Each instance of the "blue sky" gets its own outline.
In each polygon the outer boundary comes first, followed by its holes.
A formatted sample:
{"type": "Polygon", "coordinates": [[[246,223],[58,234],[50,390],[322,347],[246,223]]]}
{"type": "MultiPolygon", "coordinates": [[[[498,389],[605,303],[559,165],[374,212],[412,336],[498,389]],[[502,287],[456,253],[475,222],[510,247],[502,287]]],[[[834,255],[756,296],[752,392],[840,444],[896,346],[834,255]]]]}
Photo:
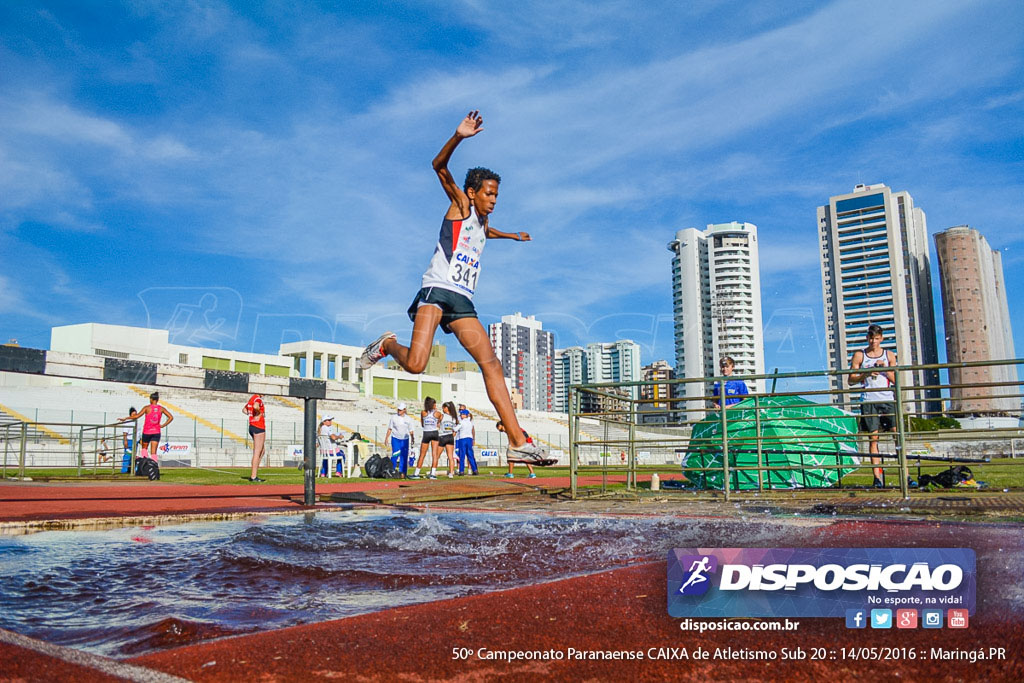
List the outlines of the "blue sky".
{"type": "Polygon", "coordinates": [[[312,337],[356,345],[390,327],[404,337],[411,327],[404,314],[432,251],[446,203],[429,162],[468,109],[481,109],[486,131],[461,146],[451,164],[457,178],[470,166],[488,165],[503,175],[493,226],[531,232],[534,242],[489,244],[476,303],[485,324],[515,310],[539,316],[560,346],[629,337],[641,343],[643,362],[673,357],[669,241],[678,229],[736,220],[759,226],[767,366],[790,370],[825,366],[815,207],[858,183],[882,182],[912,194],[933,233],[964,222],[980,230],[1002,254],[1019,347],[1024,341],[1020,299],[1024,296],[1024,32],[1024,4],[1016,0],[985,2],[593,2],[416,2],[364,3],[148,1],[125,2],[0,3],[0,336],[45,349],[52,325],[92,321],[171,328],[177,342],[274,353],[279,342],[312,337]],[[220,325],[204,335],[202,318],[220,325]]]}

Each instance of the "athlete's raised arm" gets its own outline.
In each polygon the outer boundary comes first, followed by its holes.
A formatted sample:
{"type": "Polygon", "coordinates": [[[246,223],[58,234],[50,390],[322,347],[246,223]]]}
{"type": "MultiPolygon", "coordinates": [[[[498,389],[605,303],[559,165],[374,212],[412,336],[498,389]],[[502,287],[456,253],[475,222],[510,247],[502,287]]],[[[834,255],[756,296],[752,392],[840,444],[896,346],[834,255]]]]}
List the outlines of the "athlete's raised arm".
{"type": "Polygon", "coordinates": [[[511,239],[519,241],[531,241],[531,236],[525,232],[517,232],[513,233],[503,232],[489,226],[486,229],[486,237],[490,239],[511,239]]]}
{"type": "Polygon", "coordinates": [[[447,196],[451,202],[451,206],[446,217],[452,219],[460,219],[468,215],[469,209],[469,199],[452,176],[448,168],[448,164],[455,149],[462,140],[473,136],[482,131],[482,118],[477,110],[473,110],[461,121],[452,137],[445,143],[432,162],[433,167],[447,196]]]}

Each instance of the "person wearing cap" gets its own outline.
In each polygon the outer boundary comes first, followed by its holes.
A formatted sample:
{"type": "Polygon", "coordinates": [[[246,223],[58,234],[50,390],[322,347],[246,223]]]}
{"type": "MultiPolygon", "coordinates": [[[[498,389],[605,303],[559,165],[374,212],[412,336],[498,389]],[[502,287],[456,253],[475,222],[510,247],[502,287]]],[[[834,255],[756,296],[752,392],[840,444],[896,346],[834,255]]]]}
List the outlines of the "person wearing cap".
{"type": "Polygon", "coordinates": [[[475,429],[470,411],[463,405],[459,411],[459,421],[456,430],[456,437],[455,446],[458,459],[458,476],[464,476],[466,460],[468,459],[472,475],[478,475],[478,470],[473,449],[475,438],[475,429]]]}
{"type": "MultiPolygon", "coordinates": [[[[319,436],[328,438],[332,446],[341,440],[333,423],[333,415],[327,415],[322,419],[318,432],[319,436]]],[[[327,477],[328,459],[324,457],[320,472],[320,476],[327,477]]],[[[341,461],[336,461],[337,476],[343,476],[343,471],[341,461]]],[[[328,455],[325,452],[324,456],[328,455]]]]}
{"type": "Polygon", "coordinates": [[[414,439],[413,430],[413,424],[407,414],[407,405],[403,402],[398,404],[396,412],[390,418],[384,440],[385,445],[390,446],[392,454],[392,462],[395,469],[400,471],[403,478],[407,477],[411,448],[414,439]]]}

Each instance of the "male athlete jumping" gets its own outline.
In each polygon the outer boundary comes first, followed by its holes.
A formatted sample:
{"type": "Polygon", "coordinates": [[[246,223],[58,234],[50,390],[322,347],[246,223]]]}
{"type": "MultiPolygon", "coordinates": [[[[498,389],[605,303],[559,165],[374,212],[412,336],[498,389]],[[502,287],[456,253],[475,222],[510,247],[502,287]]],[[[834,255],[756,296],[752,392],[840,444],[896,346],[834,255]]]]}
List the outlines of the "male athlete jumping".
{"type": "Polygon", "coordinates": [[[465,117],[434,159],[433,167],[450,203],[441,226],[440,235],[420,289],[407,312],[414,324],[410,346],[401,345],[393,332],[386,332],[366,347],[359,364],[365,370],[389,354],[408,372],[421,373],[426,366],[435,331],[439,325],[445,333],[454,333],[459,342],[471,355],[480,367],[489,397],[507,432],[510,444],[506,454],[508,461],[536,464],[552,464],[543,448],[524,440],[504,378],[504,374],[485,330],[478,319],[472,300],[479,279],[481,255],[487,239],[514,239],[521,242],[531,241],[527,232],[507,233],[491,227],[487,221],[497,201],[500,176],[486,168],[471,168],[461,189],[447,168],[451,155],[462,140],[482,132],[482,118],[475,109],[465,117]]]}

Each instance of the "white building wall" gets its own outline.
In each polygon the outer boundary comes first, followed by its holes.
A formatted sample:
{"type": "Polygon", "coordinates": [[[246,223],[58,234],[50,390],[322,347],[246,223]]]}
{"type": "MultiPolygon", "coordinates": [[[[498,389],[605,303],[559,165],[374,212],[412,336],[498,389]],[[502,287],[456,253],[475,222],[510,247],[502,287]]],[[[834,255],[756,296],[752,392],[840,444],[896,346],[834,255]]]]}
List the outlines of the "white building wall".
{"type": "MultiPolygon", "coordinates": [[[[678,231],[674,240],[667,245],[673,253],[673,294],[675,327],[676,379],[701,379],[718,374],[718,360],[726,354],[736,361],[737,375],[761,374],[765,373],[757,232],[756,226],[748,223],[733,222],[721,224],[709,224],[704,232],[693,227],[678,231]]],[[[678,397],[692,399],[679,407],[689,410],[691,419],[703,413],[705,401],[701,398],[710,388],[702,381],[677,386],[678,397]]],[[[750,381],[751,391],[763,391],[763,381],[750,381]]]]}
{"type": "MultiPolygon", "coordinates": [[[[736,365],[735,375],[755,375],[764,373],[764,358],[757,234],[756,226],[748,223],[732,223],[709,225],[704,234],[707,244],[712,327],[712,345],[704,353],[710,355],[713,374],[719,375],[719,360],[724,356],[732,357],[736,365]]],[[[763,380],[752,380],[747,383],[752,392],[763,392],[763,380]]]]}
{"type": "MultiPolygon", "coordinates": [[[[594,343],[588,344],[585,351],[587,366],[587,383],[640,381],[642,374],[642,367],[640,363],[640,346],[631,340],[619,340],[611,343],[594,343]]],[[[635,398],[639,398],[639,387],[631,387],[629,393],[635,398]]]]}
{"type": "Polygon", "coordinates": [[[554,407],[555,412],[569,413],[569,387],[574,384],[581,384],[587,382],[587,356],[585,351],[582,347],[576,346],[565,349],[556,349],[555,354],[554,366],[555,370],[555,384],[554,407]]]}
{"type": "Polygon", "coordinates": [[[52,327],[50,346],[51,350],[161,363],[173,362],[177,364],[177,359],[171,360],[168,340],[170,333],[166,330],[92,323],[52,327]]]}
{"type": "Polygon", "coordinates": [[[95,323],[76,324],[51,328],[50,350],[142,361],[182,365],[193,367],[203,367],[203,357],[227,360],[229,370],[234,370],[237,362],[257,364],[262,368],[268,365],[291,368],[291,360],[285,356],[169,344],[169,331],[161,329],[153,329],[95,323]]]}
{"type": "MultiPolygon", "coordinates": [[[[707,243],[701,230],[689,228],[676,232],[676,238],[667,246],[674,255],[672,261],[673,277],[674,328],[677,379],[701,379],[713,374],[713,361],[706,351],[712,343],[709,273],[707,258],[707,243]]],[[[679,405],[683,408],[702,411],[704,401],[698,398],[706,393],[702,382],[689,382],[678,386],[679,397],[691,399],[679,405]]]]}
{"type": "Polygon", "coordinates": [[[553,409],[554,369],[553,365],[554,355],[553,338],[551,333],[542,329],[542,323],[533,316],[523,316],[518,312],[512,315],[503,316],[500,323],[490,324],[489,329],[491,343],[502,365],[505,375],[512,380],[512,386],[523,396],[523,409],[545,411],[553,409]]]}

